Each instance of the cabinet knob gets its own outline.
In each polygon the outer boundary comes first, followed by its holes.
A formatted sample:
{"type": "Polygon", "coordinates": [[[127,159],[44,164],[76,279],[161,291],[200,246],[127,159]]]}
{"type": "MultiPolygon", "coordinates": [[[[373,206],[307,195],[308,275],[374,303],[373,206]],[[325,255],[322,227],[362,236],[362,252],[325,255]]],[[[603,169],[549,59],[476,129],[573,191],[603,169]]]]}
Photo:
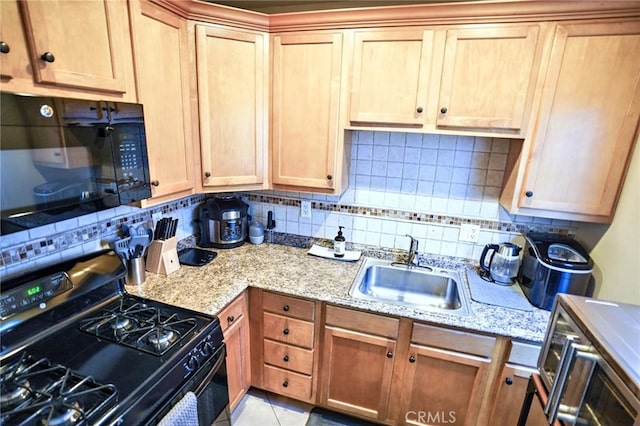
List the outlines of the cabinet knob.
{"type": "Polygon", "coordinates": [[[288,312],[290,309],[289,305],[284,305],[283,307],[283,311],[288,312]]]}
{"type": "Polygon", "coordinates": [[[512,377],[509,376],[505,378],[505,382],[507,385],[511,385],[513,384],[513,380],[512,377]]]}
{"type": "Polygon", "coordinates": [[[412,354],[409,358],[409,362],[414,363],[416,360],[415,356],[413,355],[412,354]]]}
{"type": "Polygon", "coordinates": [[[287,355],[286,355],[283,357],[283,361],[286,362],[290,361],[289,360],[289,356],[287,355]]]}
{"type": "Polygon", "coordinates": [[[417,112],[418,113],[422,113],[423,111],[423,109],[420,105],[419,108],[418,106],[416,110],[417,112]]]}
{"type": "Polygon", "coordinates": [[[41,59],[46,62],[52,63],[56,60],[55,59],[54,55],[50,52],[46,52],[41,55],[41,59]]]}
{"type": "Polygon", "coordinates": [[[442,107],[440,110],[440,111],[442,114],[446,114],[448,112],[448,108],[446,107],[442,107]]]}
{"type": "Polygon", "coordinates": [[[211,173],[207,171],[207,172],[204,173],[205,178],[207,178],[211,177],[211,173]]]}
{"type": "Polygon", "coordinates": [[[526,193],[525,191],[525,196],[528,198],[534,197],[532,196],[534,195],[533,191],[527,191],[526,193]]]}
{"type": "Polygon", "coordinates": [[[233,315],[229,315],[231,316],[228,316],[227,321],[228,319],[228,323],[231,323],[235,321],[235,317],[233,315]]]}
{"type": "Polygon", "coordinates": [[[289,383],[288,385],[288,381],[285,380],[282,385],[282,386],[286,388],[287,386],[288,388],[289,383]]]}
{"type": "Polygon", "coordinates": [[[388,357],[386,358],[391,358],[393,357],[393,353],[390,349],[390,351],[388,351],[386,355],[388,357]]]}
{"type": "Polygon", "coordinates": [[[332,175],[327,175],[327,179],[330,180],[332,180],[333,176],[332,178],[332,175]]]}
{"type": "Polygon", "coordinates": [[[159,181],[157,180],[153,180],[152,182],[151,180],[151,185],[155,187],[158,187],[159,185],[159,181]]]}
{"type": "Polygon", "coordinates": [[[286,328],[283,330],[283,334],[286,335],[290,334],[289,333],[289,329],[287,328],[286,328]]]}
{"type": "Polygon", "coordinates": [[[3,41],[0,41],[0,52],[4,54],[9,53],[10,51],[10,49],[9,44],[3,41]]]}

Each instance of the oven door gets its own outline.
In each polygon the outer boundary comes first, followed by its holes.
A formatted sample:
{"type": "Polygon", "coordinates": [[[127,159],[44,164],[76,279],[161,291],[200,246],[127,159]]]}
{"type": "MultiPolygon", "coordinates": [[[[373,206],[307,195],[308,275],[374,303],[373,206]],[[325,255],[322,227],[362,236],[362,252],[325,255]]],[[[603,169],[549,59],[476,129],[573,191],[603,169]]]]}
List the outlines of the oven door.
{"type": "Polygon", "coordinates": [[[197,398],[197,404],[198,426],[209,426],[214,423],[224,425],[230,423],[228,388],[226,362],[226,347],[223,343],[218,349],[215,355],[208,359],[179,391],[157,412],[153,419],[149,419],[144,423],[148,425],[162,423],[162,419],[170,423],[167,416],[173,407],[180,402],[188,392],[193,392],[197,398]]]}

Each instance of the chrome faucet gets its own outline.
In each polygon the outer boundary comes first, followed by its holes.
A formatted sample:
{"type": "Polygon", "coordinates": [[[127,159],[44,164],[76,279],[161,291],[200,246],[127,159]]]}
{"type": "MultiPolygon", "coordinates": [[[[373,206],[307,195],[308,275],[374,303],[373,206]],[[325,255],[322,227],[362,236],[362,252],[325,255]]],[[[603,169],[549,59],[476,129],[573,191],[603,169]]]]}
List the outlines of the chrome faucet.
{"type": "Polygon", "coordinates": [[[411,267],[418,263],[416,258],[418,249],[418,240],[407,233],[406,236],[410,238],[411,241],[408,255],[407,260],[407,266],[411,267]]]}

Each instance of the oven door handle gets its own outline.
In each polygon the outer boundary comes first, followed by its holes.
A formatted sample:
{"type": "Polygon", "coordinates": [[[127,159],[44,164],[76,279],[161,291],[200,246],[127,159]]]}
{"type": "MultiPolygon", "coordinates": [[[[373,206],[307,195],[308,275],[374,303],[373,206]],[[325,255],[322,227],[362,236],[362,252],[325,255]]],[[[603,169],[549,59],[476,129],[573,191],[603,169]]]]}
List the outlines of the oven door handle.
{"type": "Polygon", "coordinates": [[[560,387],[564,386],[563,384],[566,380],[570,363],[568,360],[574,340],[573,336],[567,336],[567,338],[564,342],[558,367],[548,397],[547,403],[544,408],[544,412],[550,420],[553,416],[551,413],[557,411],[557,407],[559,399],[560,387]]]}
{"type": "Polygon", "coordinates": [[[599,360],[599,355],[593,352],[593,348],[589,346],[575,344],[571,345],[575,348],[574,358],[578,358],[583,359],[591,363],[585,384],[585,385],[580,394],[580,399],[578,405],[574,407],[558,404],[558,410],[557,408],[556,418],[573,424],[577,423],[580,410],[584,402],[589,385],[591,382],[596,366],[599,360]]]}
{"type": "Polygon", "coordinates": [[[199,397],[204,391],[213,378],[223,365],[225,363],[226,355],[226,345],[223,343],[220,349],[214,355],[215,360],[213,366],[210,371],[202,381],[198,384],[196,388],[193,392],[199,397]]]}
{"type": "Polygon", "coordinates": [[[591,352],[592,347],[579,344],[568,338],[563,349],[563,358],[564,362],[561,361],[561,365],[546,407],[544,412],[548,415],[549,425],[559,418],[574,423],[586,392],[586,387],[582,391],[580,404],[576,407],[572,407],[561,405],[560,403],[565,392],[570,370],[576,358],[581,358],[592,362],[589,375],[589,379],[586,383],[588,384],[595,368],[595,365],[598,359],[598,355],[591,352]]]}

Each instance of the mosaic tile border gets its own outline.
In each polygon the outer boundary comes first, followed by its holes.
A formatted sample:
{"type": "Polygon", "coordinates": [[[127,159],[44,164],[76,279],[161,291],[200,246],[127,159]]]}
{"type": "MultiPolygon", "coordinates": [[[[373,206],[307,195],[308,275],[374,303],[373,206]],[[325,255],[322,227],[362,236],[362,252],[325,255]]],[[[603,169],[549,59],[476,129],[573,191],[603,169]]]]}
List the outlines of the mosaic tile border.
{"type": "MultiPolygon", "coordinates": [[[[571,236],[575,235],[575,230],[565,227],[533,223],[503,222],[480,219],[463,218],[454,216],[422,213],[389,209],[347,205],[317,201],[311,201],[311,208],[324,211],[380,218],[384,218],[442,225],[459,226],[463,224],[479,225],[481,229],[502,232],[525,233],[534,229],[539,232],[547,232],[571,236]]],[[[246,193],[242,196],[248,201],[294,207],[300,207],[301,199],[279,197],[271,195],[264,195],[257,193],[246,193]]]]}
{"type": "Polygon", "coordinates": [[[78,227],[65,232],[53,233],[47,236],[30,240],[5,247],[0,243],[0,268],[3,268],[49,256],[92,241],[97,243],[115,238],[123,224],[132,225],[146,224],[151,225],[153,220],[153,215],[160,214],[164,216],[168,216],[177,211],[199,204],[206,198],[206,194],[199,194],[163,204],[140,209],[130,213],[99,221],[93,224],[78,227]]]}

